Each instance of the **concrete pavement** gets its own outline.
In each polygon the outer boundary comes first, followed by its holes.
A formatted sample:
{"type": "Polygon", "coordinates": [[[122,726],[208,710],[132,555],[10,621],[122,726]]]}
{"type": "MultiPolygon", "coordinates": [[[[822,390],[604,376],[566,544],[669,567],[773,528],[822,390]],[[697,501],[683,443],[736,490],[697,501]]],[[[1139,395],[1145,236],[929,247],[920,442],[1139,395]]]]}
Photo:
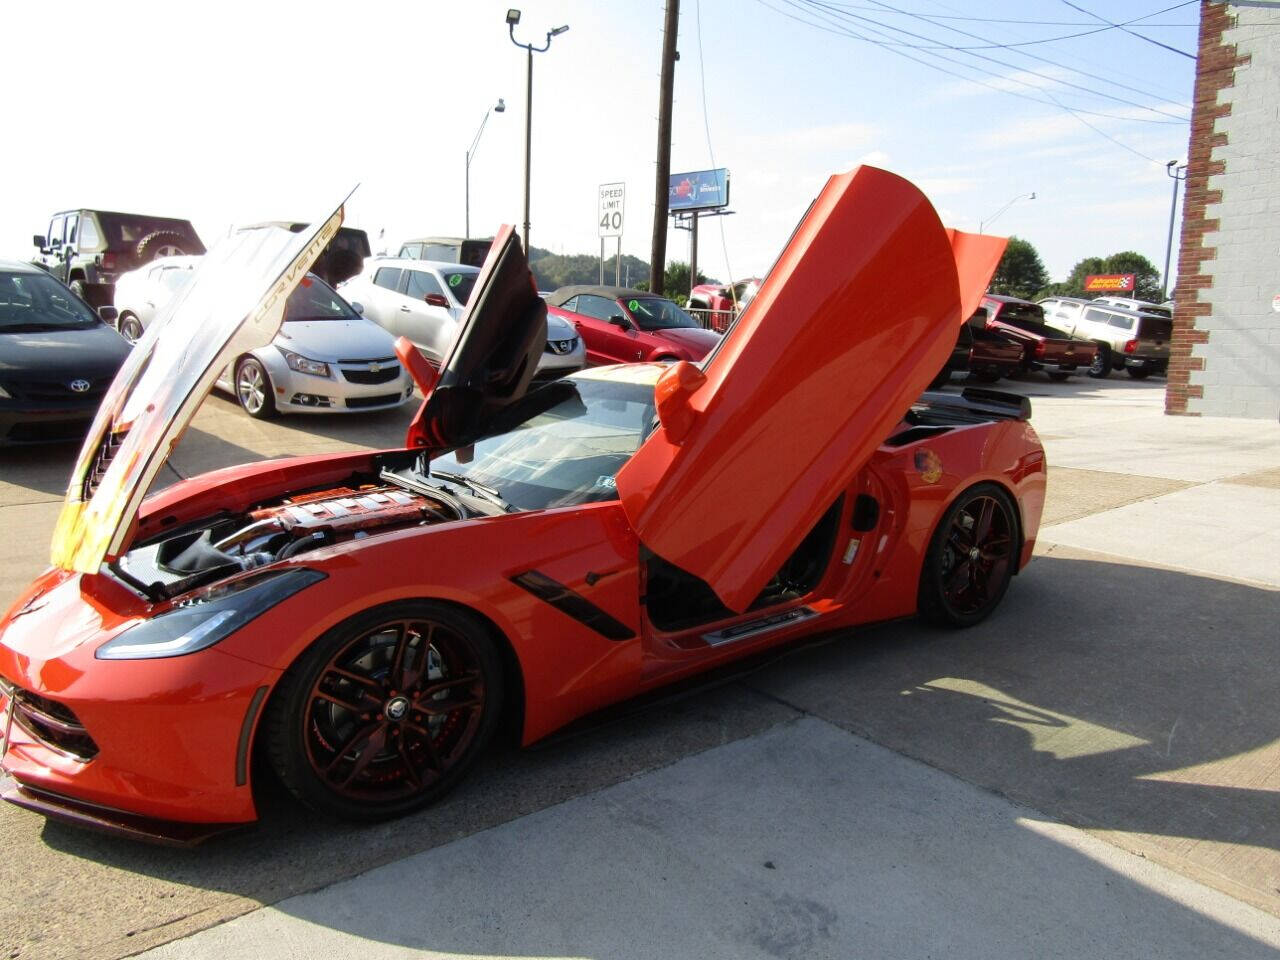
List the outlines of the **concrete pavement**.
{"type": "MultiPolygon", "coordinates": [[[[910,622],[879,626],[773,663],[747,678],[526,753],[497,752],[464,788],[433,809],[379,828],[334,827],[270,797],[260,831],[190,855],[147,849],[56,827],[14,809],[0,809],[0,887],[40,898],[0,898],[0,956],[116,958],[172,940],[167,956],[198,956],[211,945],[230,956],[458,954],[641,956],[652,942],[670,955],[893,956],[1024,954],[1101,955],[1182,956],[1179,943],[1222,956],[1271,956],[1278,945],[1270,917],[1280,916],[1279,746],[1280,542],[1273,530],[1280,438],[1275,424],[1162,417],[1160,382],[1086,381],[1050,384],[1039,378],[1008,385],[1031,395],[1052,470],[1038,560],[1017,579],[999,613],[975,630],[943,634],[910,622]]],[[[263,455],[399,442],[403,416],[251,423],[224,400],[208,400],[175,459],[184,473],[263,455]]],[[[0,452],[0,521],[10,548],[0,563],[0,590],[9,597],[41,567],[70,457],[0,452]]]]}

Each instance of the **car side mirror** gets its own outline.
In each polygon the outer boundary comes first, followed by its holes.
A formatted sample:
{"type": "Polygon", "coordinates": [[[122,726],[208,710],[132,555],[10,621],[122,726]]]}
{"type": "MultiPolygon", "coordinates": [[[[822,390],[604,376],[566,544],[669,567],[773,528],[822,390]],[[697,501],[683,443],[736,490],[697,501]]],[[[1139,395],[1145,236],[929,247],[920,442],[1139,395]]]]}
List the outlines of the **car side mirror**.
{"type": "Polygon", "coordinates": [[[351,302],[350,305],[353,311],[359,315],[363,316],[364,312],[364,307],[362,303],[358,302],[351,302]]]}
{"type": "Polygon", "coordinates": [[[607,321],[609,324],[614,325],[624,330],[630,329],[630,323],[622,314],[616,314],[609,317],[607,321]]]}
{"type": "Polygon", "coordinates": [[[46,248],[46,238],[42,235],[33,235],[33,245],[41,249],[42,253],[46,248]]]}
{"type": "Polygon", "coordinates": [[[108,305],[103,305],[98,308],[98,315],[104,322],[112,326],[116,326],[119,314],[116,307],[108,305]]]}
{"type": "Polygon", "coordinates": [[[443,294],[435,293],[429,293],[424,296],[424,301],[427,305],[446,308],[449,307],[449,302],[443,294]]]}
{"type": "Polygon", "coordinates": [[[692,405],[691,398],[707,379],[700,368],[687,361],[679,361],[668,368],[658,379],[655,385],[655,403],[660,423],[665,434],[672,443],[680,443],[693,425],[697,412],[692,405]]]}

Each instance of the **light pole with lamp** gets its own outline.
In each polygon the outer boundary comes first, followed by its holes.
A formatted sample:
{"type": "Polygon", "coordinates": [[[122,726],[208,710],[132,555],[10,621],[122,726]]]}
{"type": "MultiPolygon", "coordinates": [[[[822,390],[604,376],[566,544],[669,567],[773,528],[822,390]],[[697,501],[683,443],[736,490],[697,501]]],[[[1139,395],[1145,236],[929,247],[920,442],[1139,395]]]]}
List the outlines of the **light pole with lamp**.
{"type": "MultiPolygon", "coordinates": [[[[466,154],[465,199],[465,238],[470,239],[469,214],[469,167],[490,114],[487,110],[480,126],[466,154]]],[[[505,103],[503,98],[499,98],[497,103],[491,110],[495,113],[503,113],[505,109],[505,103]]]]}
{"type": "Polygon", "coordinates": [[[980,221],[978,233],[981,235],[984,231],[984,227],[994,221],[1015,203],[1020,200],[1026,199],[1031,200],[1036,199],[1036,193],[1032,192],[1028,194],[1016,196],[1009,201],[993,214],[980,221]]]}
{"type": "Polygon", "coordinates": [[[527,50],[526,119],[526,134],[524,174],[524,230],[523,239],[526,255],[530,255],[531,250],[529,242],[530,220],[531,121],[533,53],[548,51],[552,38],[565,32],[570,28],[566,24],[547,31],[544,45],[540,47],[518,42],[514,36],[514,27],[520,22],[521,12],[513,8],[507,11],[506,18],[512,43],[527,50]]]}
{"type": "Polygon", "coordinates": [[[1168,298],[1168,284],[1171,259],[1172,238],[1173,234],[1179,182],[1187,180],[1187,164],[1179,166],[1176,160],[1171,160],[1166,165],[1166,174],[1173,180],[1173,184],[1165,263],[1162,278],[1161,295],[1162,301],[1168,298]]]}

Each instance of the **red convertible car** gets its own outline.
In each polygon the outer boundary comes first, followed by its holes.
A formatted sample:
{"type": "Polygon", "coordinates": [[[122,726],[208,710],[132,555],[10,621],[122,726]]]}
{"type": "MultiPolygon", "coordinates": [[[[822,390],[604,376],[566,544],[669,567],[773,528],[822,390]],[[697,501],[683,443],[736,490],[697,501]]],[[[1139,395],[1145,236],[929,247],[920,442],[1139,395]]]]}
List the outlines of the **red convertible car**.
{"type": "Polygon", "coordinates": [[[455,344],[437,374],[405,340],[397,348],[427,396],[400,449],[272,460],[194,477],[146,497],[158,470],[222,368],[277,333],[284,301],[341,223],[341,210],[298,235],[271,226],[234,233],[208,255],[181,297],[155,321],[167,335],[142,339],[108,392],[75,468],[54,536],[51,567],[16,599],[0,624],[5,799],[49,816],[150,840],[189,843],[256,819],[253,771],[266,766],[302,801],[332,815],[366,820],[396,816],[435,799],[461,779],[506,716],[528,744],[597,709],[813,633],[918,613],[931,622],[965,627],[989,615],[1033,552],[1045,489],[1045,460],[1024,399],[983,391],[921,396],[990,277],[958,260],[950,237],[921,191],[893,174],[867,167],[829,179],[750,307],[705,363],[633,364],[597,369],[527,390],[545,341],[545,310],[511,228],[497,235],[455,344]]]}
{"type": "Polygon", "coordinates": [[[626,288],[578,285],[559,288],[546,298],[551,313],[571,323],[583,339],[589,364],[603,364],[663,360],[701,361],[720,341],[721,335],[701,327],[696,320],[668,298],[626,288]]]}

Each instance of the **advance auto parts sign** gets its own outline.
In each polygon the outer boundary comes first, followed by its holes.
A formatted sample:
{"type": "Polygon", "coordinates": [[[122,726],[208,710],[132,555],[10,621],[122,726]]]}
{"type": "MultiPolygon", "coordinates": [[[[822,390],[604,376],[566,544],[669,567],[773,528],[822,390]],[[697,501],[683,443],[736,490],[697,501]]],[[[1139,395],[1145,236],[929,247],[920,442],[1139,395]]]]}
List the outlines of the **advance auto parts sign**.
{"type": "Polygon", "coordinates": [[[1135,288],[1136,274],[1103,275],[1088,275],[1085,281],[1084,290],[1091,292],[1132,292],[1135,288]]]}

